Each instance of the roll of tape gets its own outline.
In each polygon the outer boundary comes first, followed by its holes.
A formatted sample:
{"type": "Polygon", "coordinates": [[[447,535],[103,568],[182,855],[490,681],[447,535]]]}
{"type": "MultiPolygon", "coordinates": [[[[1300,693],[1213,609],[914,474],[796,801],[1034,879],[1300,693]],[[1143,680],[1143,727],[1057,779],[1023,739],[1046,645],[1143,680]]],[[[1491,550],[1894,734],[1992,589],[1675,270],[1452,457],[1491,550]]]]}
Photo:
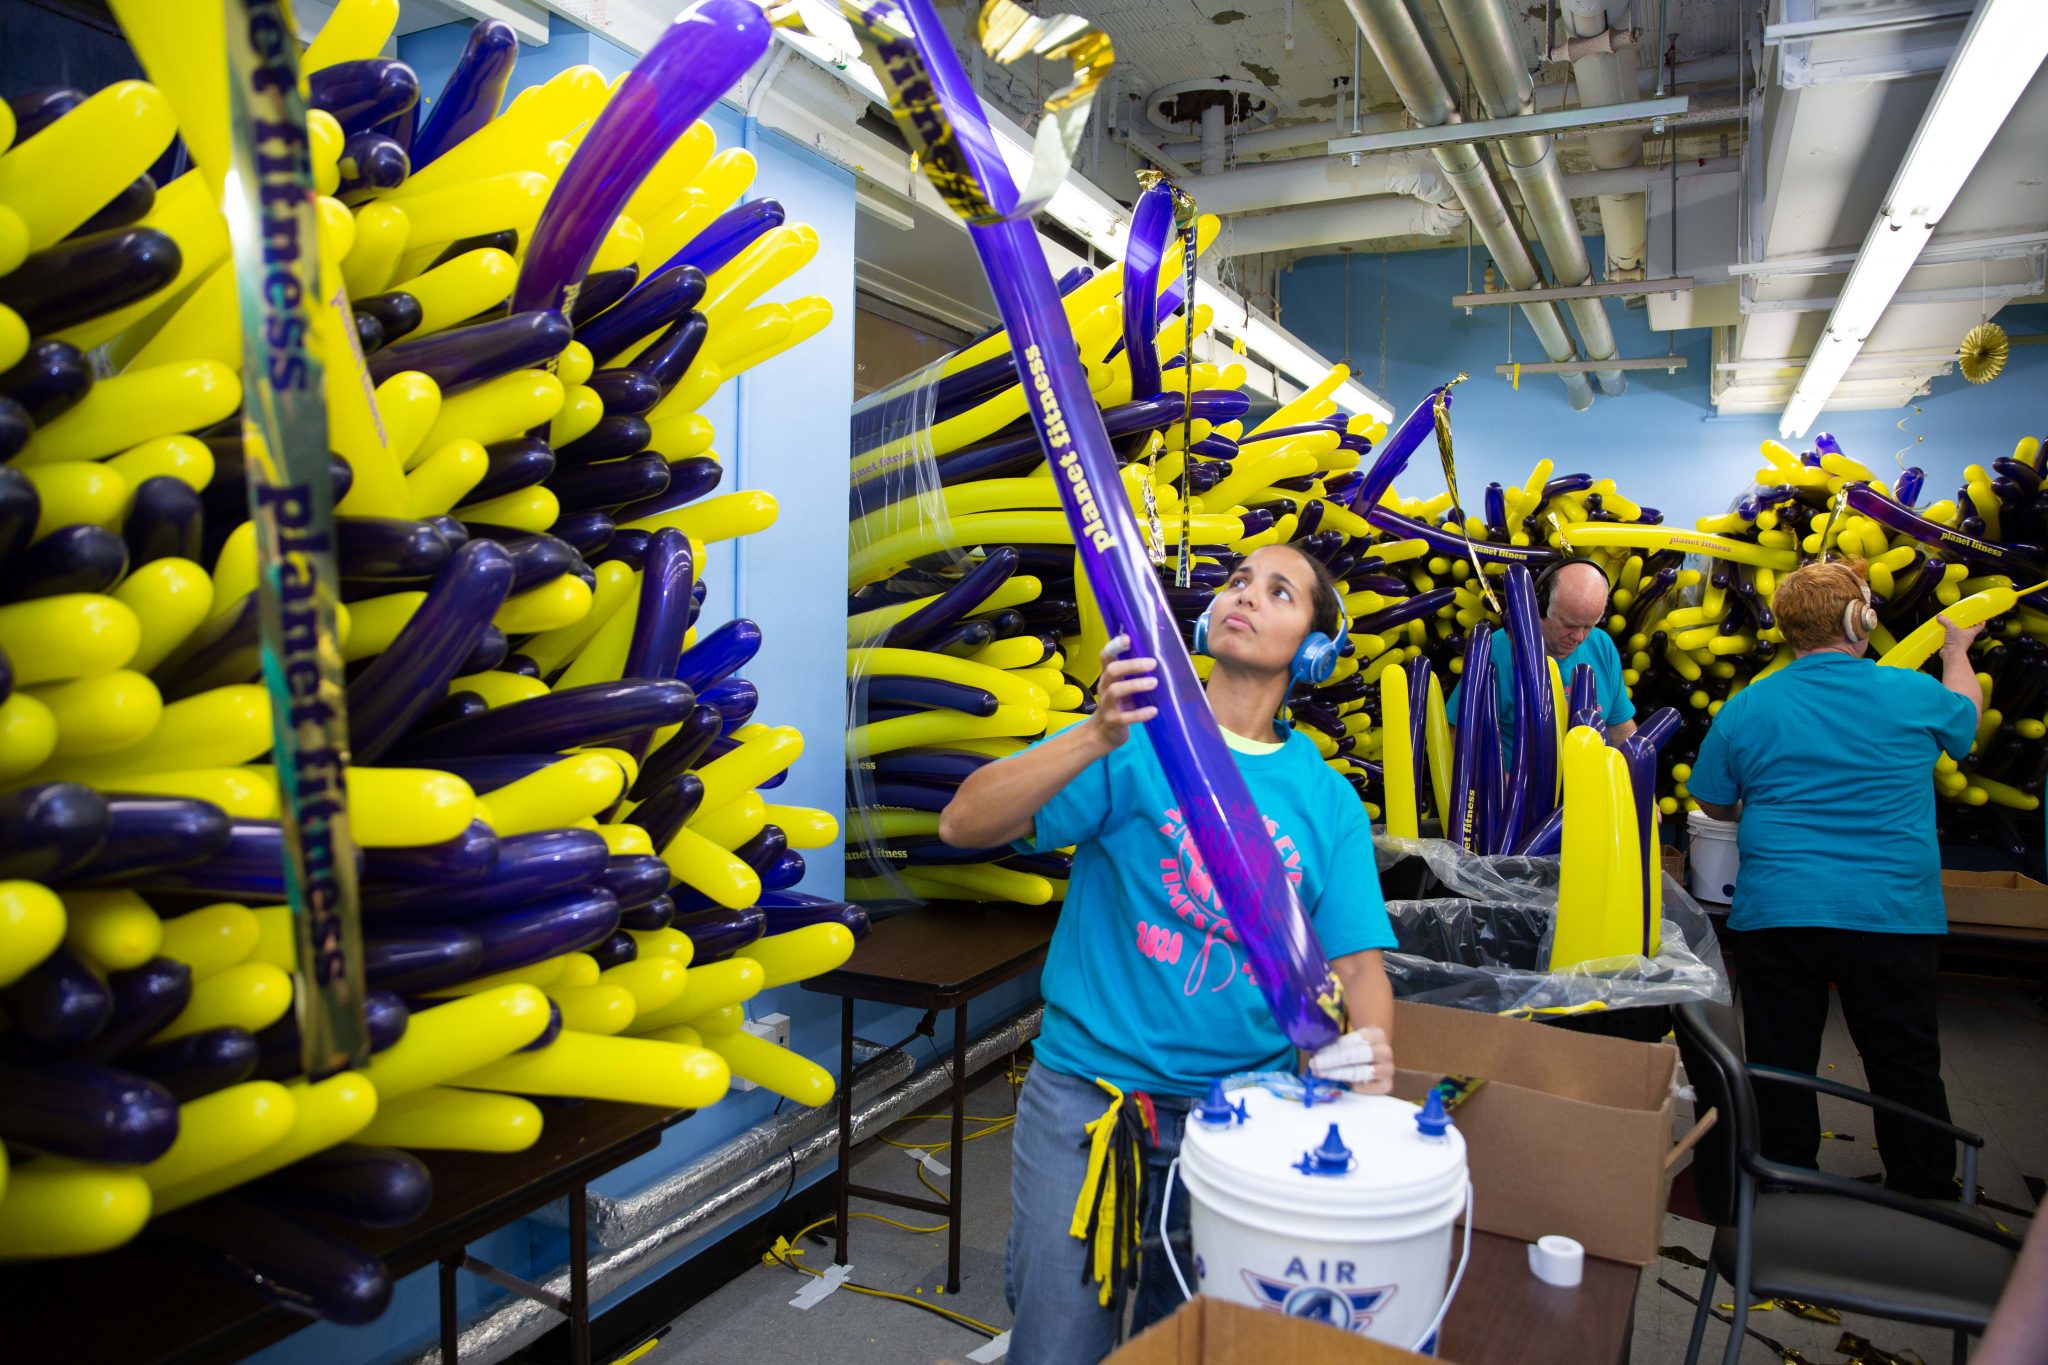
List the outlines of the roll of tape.
{"type": "Polygon", "coordinates": [[[1544,1282],[1561,1287],[1576,1287],[1583,1277],[1584,1248],[1576,1240],[1557,1235],[1545,1235],[1527,1249],[1531,1273],[1544,1282]]]}

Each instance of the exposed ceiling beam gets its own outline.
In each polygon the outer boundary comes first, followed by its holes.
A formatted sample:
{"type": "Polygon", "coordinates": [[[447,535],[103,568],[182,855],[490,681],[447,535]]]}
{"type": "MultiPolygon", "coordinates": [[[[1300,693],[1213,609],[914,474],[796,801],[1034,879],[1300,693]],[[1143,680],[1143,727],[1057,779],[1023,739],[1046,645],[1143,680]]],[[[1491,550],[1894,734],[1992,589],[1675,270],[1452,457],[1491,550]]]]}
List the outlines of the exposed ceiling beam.
{"type": "Polygon", "coordinates": [[[1690,107],[1690,96],[1674,95],[1665,97],[1582,109],[1577,108],[1492,119],[1445,123],[1431,127],[1398,130],[1333,139],[1325,145],[1329,155],[1434,147],[1455,143],[1477,143],[1512,137],[1649,122],[1684,115],[1690,107]]]}

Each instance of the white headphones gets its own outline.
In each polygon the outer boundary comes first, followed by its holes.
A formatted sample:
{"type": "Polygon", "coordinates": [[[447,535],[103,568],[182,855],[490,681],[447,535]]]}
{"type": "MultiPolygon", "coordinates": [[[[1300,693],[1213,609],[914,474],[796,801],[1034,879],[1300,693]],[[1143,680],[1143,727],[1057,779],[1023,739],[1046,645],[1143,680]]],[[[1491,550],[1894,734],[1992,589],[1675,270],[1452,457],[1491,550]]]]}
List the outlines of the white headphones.
{"type": "Polygon", "coordinates": [[[1842,632],[1850,643],[1860,643],[1867,640],[1880,623],[1880,619],[1872,604],[1870,590],[1867,584],[1861,584],[1862,599],[1845,605],[1842,620],[1842,632]]]}

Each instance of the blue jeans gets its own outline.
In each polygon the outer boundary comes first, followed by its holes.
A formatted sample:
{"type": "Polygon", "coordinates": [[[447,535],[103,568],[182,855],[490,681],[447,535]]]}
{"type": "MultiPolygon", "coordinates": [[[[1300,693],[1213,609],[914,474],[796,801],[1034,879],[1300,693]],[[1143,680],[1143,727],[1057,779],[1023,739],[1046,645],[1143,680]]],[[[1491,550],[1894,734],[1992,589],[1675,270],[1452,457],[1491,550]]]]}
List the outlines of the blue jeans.
{"type": "MultiPolygon", "coordinates": [[[[1005,1292],[1015,1318],[1007,1359],[1014,1365],[1092,1365],[1112,1352],[1122,1337],[1121,1306],[1102,1307],[1098,1284],[1087,1275],[1088,1245],[1069,1231],[1088,1165],[1089,1139],[1084,1126],[1103,1115],[1111,1096],[1091,1080],[1060,1074],[1040,1064],[1029,1071],[1019,1100],[1013,1142],[1013,1208],[1006,1255],[1005,1292]]],[[[1184,1300],[1161,1251],[1157,1230],[1168,1165],[1178,1156],[1190,1101],[1184,1097],[1154,1097],[1159,1129],[1158,1141],[1147,1143],[1143,1181],[1143,1231],[1129,1332],[1132,1336],[1171,1313],[1184,1300]]],[[[1183,1275],[1192,1275],[1186,1193],[1177,1190],[1170,1224],[1183,1275]]]]}

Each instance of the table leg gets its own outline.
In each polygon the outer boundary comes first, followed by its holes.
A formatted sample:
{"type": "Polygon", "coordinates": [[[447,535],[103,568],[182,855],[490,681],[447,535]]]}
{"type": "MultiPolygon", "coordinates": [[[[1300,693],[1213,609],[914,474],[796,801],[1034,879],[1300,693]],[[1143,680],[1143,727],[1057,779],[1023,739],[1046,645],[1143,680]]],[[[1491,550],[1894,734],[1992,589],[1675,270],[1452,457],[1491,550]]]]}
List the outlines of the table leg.
{"type": "Polygon", "coordinates": [[[573,1365],[590,1365],[587,1212],[586,1187],[579,1183],[570,1190],[567,1201],[567,1215],[569,1224],[570,1292],[570,1354],[573,1365]]]}
{"type": "Polygon", "coordinates": [[[968,1012],[964,1001],[955,1009],[955,1033],[953,1059],[951,1154],[948,1237],[948,1273],[947,1292],[958,1294],[960,1285],[960,1275],[964,1126],[967,1090],[968,1012]]]}
{"type": "Polygon", "coordinates": [[[849,1264],[848,1238],[850,1219],[849,1183],[853,1140],[852,1129],[852,1108],[854,1084],[853,1044],[854,1038],[854,999],[850,996],[842,998],[842,1029],[838,1096],[838,1160],[837,1181],[836,1264],[849,1264]]]}
{"type": "Polygon", "coordinates": [[[441,1362],[445,1365],[454,1365],[458,1355],[458,1332],[456,1298],[456,1276],[460,1259],[442,1259],[438,1265],[441,1362]]]}

